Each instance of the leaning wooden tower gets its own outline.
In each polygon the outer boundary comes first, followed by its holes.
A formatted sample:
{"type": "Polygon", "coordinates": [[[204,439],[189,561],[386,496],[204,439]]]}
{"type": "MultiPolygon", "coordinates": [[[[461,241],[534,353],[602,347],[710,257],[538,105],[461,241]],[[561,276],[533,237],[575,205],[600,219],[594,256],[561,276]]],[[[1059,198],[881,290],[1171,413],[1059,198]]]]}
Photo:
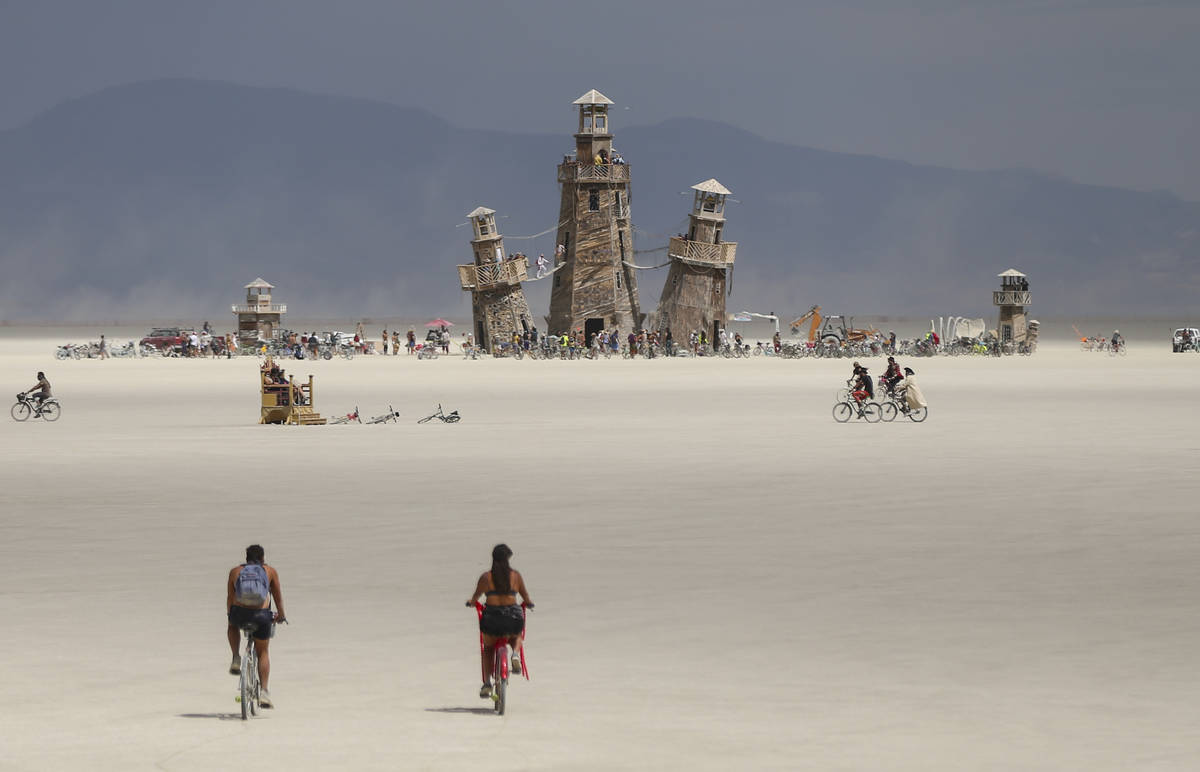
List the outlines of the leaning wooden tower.
{"type": "Polygon", "coordinates": [[[457,266],[462,290],[472,292],[473,326],[476,343],[489,353],[501,342],[510,341],[513,332],[522,333],[533,327],[533,319],[520,283],[527,278],[527,262],[524,256],[512,258],[505,255],[503,237],[498,231],[495,220],[495,211],[484,207],[479,207],[468,215],[475,235],[471,242],[474,255],[473,264],[457,266]]]}
{"type": "Polygon", "coordinates": [[[551,334],[582,330],[589,336],[602,329],[616,329],[627,332],[640,326],[642,322],[635,273],[624,261],[632,261],[633,245],[630,221],[630,167],[618,156],[614,156],[608,109],[614,103],[594,89],[573,102],[579,108],[575,157],[566,156],[558,168],[561,196],[556,259],[548,321],[551,334]]]}
{"type": "Polygon", "coordinates": [[[734,264],[737,243],[723,241],[722,234],[725,223],[724,209],[726,200],[731,192],[713,178],[691,187],[695,192],[687,236],[670,238],[668,252],[671,263],[660,301],[657,317],[657,329],[664,332],[670,330],[675,341],[685,341],[691,332],[704,330],[710,340],[717,340],[719,329],[725,326],[727,274],[734,264]]]}

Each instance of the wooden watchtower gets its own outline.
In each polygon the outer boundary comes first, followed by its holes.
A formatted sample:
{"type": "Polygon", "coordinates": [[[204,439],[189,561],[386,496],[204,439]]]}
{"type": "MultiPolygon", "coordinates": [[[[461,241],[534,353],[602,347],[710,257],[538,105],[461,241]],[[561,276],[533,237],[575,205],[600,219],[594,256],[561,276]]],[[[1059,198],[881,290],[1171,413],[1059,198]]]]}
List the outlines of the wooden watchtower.
{"type": "Polygon", "coordinates": [[[231,306],[238,321],[238,339],[252,342],[259,339],[272,340],[280,327],[282,317],[287,311],[286,305],[272,303],[271,291],[274,287],[260,277],[245,286],[247,294],[245,304],[231,306]]]}
{"type": "Polygon", "coordinates": [[[1002,282],[1001,290],[993,292],[993,304],[999,308],[999,316],[997,328],[997,335],[1001,344],[1011,343],[1018,344],[1026,343],[1029,335],[1026,308],[1031,302],[1031,295],[1026,275],[1014,269],[1009,269],[998,275],[1002,282]]]}
{"type": "Polygon", "coordinates": [[[643,315],[640,311],[635,273],[624,261],[633,259],[633,244],[630,220],[630,168],[619,155],[614,155],[608,108],[614,102],[593,89],[572,103],[578,107],[575,157],[566,156],[556,170],[561,192],[555,268],[548,320],[551,334],[583,329],[588,338],[601,329],[631,330],[640,327],[643,315]]]}
{"type": "Polygon", "coordinates": [[[471,243],[474,255],[473,264],[457,266],[462,290],[472,292],[473,319],[476,343],[490,353],[500,342],[510,340],[513,332],[522,333],[533,327],[533,319],[520,283],[527,278],[528,264],[525,256],[505,257],[503,236],[498,232],[494,210],[480,206],[468,215],[473,228],[474,236],[471,243]]]}
{"type": "Polygon", "coordinates": [[[725,223],[725,202],[731,192],[715,179],[710,179],[691,187],[695,192],[688,234],[670,239],[668,252],[671,263],[660,301],[657,322],[660,332],[671,331],[674,341],[686,341],[691,332],[705,330],[709,340],[717,340],[720,328],[725,325],[727,274],[734,264],[737,243],[723,240],[722,233],[725,223]]]}

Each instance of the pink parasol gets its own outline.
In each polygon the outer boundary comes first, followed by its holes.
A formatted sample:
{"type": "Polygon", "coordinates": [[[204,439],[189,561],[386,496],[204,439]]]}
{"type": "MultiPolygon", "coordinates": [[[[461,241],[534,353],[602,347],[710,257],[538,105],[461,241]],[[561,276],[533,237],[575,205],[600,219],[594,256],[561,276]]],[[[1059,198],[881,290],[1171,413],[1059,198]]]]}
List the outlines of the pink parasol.
{"type": "Polygon", "coordinates": [[[452,322],[441,318],[437,318],[424,324],[427,328],[448,327],[454,326],[452,322]]]}

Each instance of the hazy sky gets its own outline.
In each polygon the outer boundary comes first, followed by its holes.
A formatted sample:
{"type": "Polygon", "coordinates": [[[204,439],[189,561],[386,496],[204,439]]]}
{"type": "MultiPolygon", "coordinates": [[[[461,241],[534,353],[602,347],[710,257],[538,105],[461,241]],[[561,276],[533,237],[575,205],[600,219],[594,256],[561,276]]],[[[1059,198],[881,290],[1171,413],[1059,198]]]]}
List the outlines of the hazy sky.
{"type": "Polygon", "coordinates": [[[424,107],[459,125],[560,133],[572,123],[570,100],[595,86],[619,103],[616,128],[679,116],[711,117],[790,143],[965,168],[1027,167],[1101,184],[1174,191],[1200,201],[1200,0],[797,0],[793,2],[646,0],[577,4],[562,0],[515,2],[401,2],[397,0],[80,0],[0,0],[0,128],[13,127],[63,99],[129,81],[184,76],[293,87],[424,107]]]}

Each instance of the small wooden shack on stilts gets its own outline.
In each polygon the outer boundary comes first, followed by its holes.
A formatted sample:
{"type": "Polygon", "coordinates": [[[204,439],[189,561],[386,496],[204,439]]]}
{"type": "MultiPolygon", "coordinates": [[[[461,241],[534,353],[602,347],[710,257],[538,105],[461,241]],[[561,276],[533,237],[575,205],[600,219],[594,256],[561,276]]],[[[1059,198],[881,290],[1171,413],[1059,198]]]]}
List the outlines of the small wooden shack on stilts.
{"type": "Polygon", "coordinates": [[[273,303],[271,293],[273,286],[260,277],[244,286],[247,292],[245,304],[233,305],[232,310],[238,321],[238,330],[237,334],[239,341],[251,344],[258,340],[272,340],[280,330],[282,317],[287,311],[286,305],[273,303]]]}
{"type": "Polygon", "coordinates": [[[716,341],[726,322],[726,296],[728,273],[734,264],[737,243],[723,241],[722,234],[725,223],[724,209],[727,197],[732,193],[715,179],[709,179],[691,187],[695,192],[688,233],[670,239],[668,249],[670,267],[660,300],[657,316],[657,328],[665,335],[668,330],[677,343],[686,342],[690,333],[704,331],[709,340],[716,341]]]}

